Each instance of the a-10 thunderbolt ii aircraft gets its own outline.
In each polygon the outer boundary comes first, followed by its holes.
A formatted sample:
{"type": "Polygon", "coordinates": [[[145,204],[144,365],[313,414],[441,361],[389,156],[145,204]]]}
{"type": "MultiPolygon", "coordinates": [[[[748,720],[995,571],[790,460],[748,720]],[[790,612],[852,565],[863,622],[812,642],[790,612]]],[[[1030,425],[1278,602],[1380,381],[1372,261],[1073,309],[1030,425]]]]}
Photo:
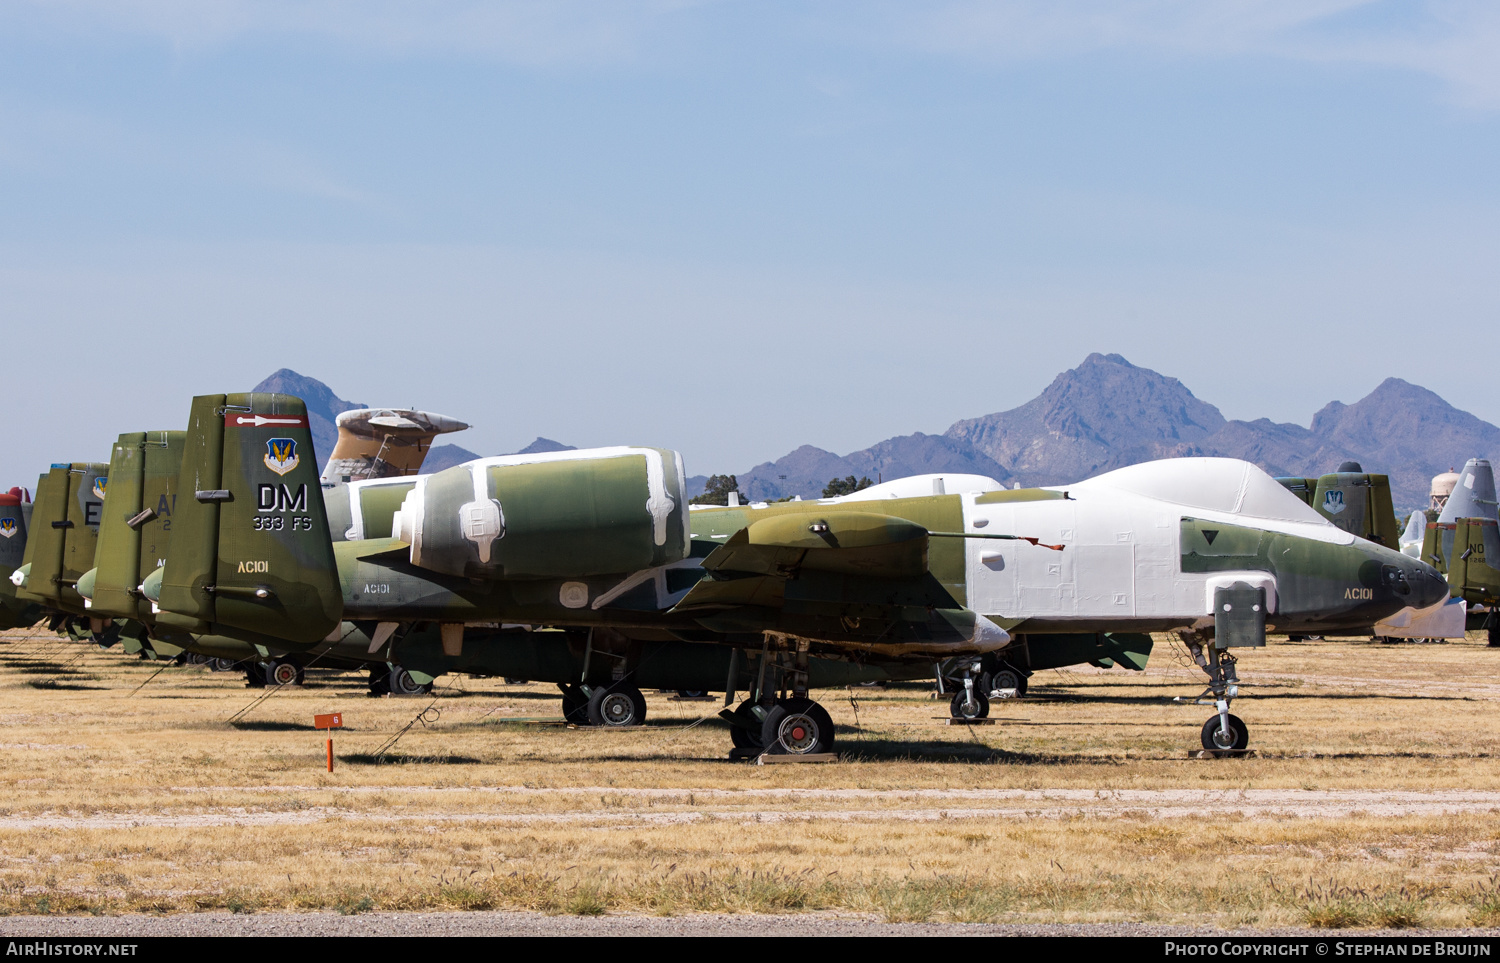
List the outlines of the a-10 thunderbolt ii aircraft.
{"type": "Polygon", "coordinates": [[[375,625],[372,637],[434,622],[446,653],[462,653],[467,624],[518,623],[572,627],[640,642],[663,639],[730,647],[756,665],[750,696],[730,715],[737,743],[777,753],[830,750],[834,731],[826,711],[807,696],[810,657],[899,665],[1000,651],[1024,636],[1035,647],[1054,637],[1119,630],[1179,632],[1208,675],[1217,712],[1202,727],[1204,747],[1221,752],[1244,749],[1248,730],[1227,708],[1239,689],[1232,647],[1264,645],[1266,630],[1318,633],[1371,624],[1407,606],[1428,607],[1448,593],[1440,574],[1422,562],[1336,529],[1253,465],[1228,459],[1183,459],[1132,466],[1064,488],[924,495],[873,502],[813,501],[687,511],[681,457],[664,449],[624,447],[480,459],[418,479],[393,513],[390,531],[334,544],[321,490],[300,461],[312,446],[302,402],[280,395],[213,395],[194,398],[171,550],[159,582],[145,587],[163,621],[198,633],[224,631],[292,648],[315,646],[347,620],[375,625]]]}

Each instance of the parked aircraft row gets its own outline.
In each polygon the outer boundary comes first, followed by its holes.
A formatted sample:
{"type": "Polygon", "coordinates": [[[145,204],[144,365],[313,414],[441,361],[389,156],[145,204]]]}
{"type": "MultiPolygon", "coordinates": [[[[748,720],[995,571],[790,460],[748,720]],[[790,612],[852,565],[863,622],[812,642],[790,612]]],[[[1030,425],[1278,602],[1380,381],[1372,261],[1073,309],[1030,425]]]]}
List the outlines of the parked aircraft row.
{"type": "Polygon", "coordinates": [[[121,434],[109,464],[59,464],[40,480],[29,520],[17,494],[0,511],[26,543],[19,558],[8,536],[0,562],[15,571],[6,607],[14,623],[45,614],[53,625],[107,640],[114,634],[152,652],[183,650],[271,665],[271,681],[290,681],[305,664],[377,664],[398,689],[418,686],[447,671],[485,672],[559,682],[568,716],[603,723],[641,721],[641,687],[723,689],[732,742],[743,753],[814,753],[833,749],[833,724],[810,691],[867,680],[929,678],[939,661],[961,680],[954,712],[982,715],[989,673],[1103,660],[1144,663],[1150,632],[1176,632],[1209,678],[1202,746],[1217,753],[1244,750],[1249,730],[1229,709],[1239,690],[1234,649],[1265,645],[1267,632],[1317,634],[1364,631],[1403,612],[1425,614],[1448,598],[1447,582],[1429,562],[1341,529],[1254,465],[1232,459],[1190,458],[1136,465],[1068,486],[1009,490],[977,476],[937,475],[897,480],[835,499],[689,508],[682,459],[672,450],[630,446],[483,458],[428,475],[409,475],[432,436],[462,423],[417,412],[362,413],[341,421],[341,441],[320,480],[304,404],[277,393],[195,397],[186,430],[121,434]]]}

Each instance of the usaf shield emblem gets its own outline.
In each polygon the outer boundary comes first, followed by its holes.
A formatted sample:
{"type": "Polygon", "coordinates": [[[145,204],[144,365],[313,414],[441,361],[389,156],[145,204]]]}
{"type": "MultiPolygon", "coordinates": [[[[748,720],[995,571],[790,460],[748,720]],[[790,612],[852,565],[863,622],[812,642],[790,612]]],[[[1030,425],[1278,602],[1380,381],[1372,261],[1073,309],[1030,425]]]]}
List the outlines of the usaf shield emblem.
{"type": "Polygon", "coordinates": [[[1343,491],[1331,490],[1326,492],[1322,507],[1325,512],[1331,515],[1335,515],[1340,513],[1346,508],[1343,491]]]}
{"type": "Polygon", "coordinates": [[[108,479],[104,476],[95,477],[92,492],[99,499],[103,500],[106,495],[107,483],[108,479]]]}
{"type": "Polygon", "coordinates": [[[300,459],[297,453],[297,445],[295,439],[283,438],[273,438],[267,441],[267,453],[263,459],[266,466],[279,475],[284,475],[299,465],[300,459]]]}
{"type": "Polygon", "coordinates": [[[16,519],[12,517],[0,518],[0,536],[7,538],[13,537],[19,530],[18,524],[16,519]]]}

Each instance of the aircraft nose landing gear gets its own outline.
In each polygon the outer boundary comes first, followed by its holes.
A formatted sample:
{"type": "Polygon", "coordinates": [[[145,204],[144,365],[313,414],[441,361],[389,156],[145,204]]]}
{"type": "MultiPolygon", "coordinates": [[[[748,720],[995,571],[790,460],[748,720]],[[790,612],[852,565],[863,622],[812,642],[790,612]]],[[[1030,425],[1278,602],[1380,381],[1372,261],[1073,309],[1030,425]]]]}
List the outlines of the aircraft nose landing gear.
{"type": "Polygon", "coordinates": [[[950,703],[950,714],[953,719],[964,720],[971,720],[987,718],[990,706],[987,688],[979,681],[984,677],[977,674],[978,665],[971,665],[965,669],[962,689],[956,692],[950,703]]]}
{"type": "Polygon", "coordinates": [[[1229,652],[1222,637],[1206,640],[1196,633],[1182,632],[1182,637],[1194,661],[1209,676],[1209,686],[1198,698],[1191,700],[1194,704],[1215,706],[1217,713],[1204,722],[1201,732],[1201,746],[1214,757],[1221,758],[1245,754],[1248,746],[1248,729],[1243,720],[1228,711],[1231,703],[1239,694],[1236,658],[1229,652]]]}
{"type": "MultiPolygon", "coordinates": [[[[1210,678],[1210,685],[1205,695],[1211,695],[1218,712],[1204,723],[1201,733],[1201,741],[1204,748],[1220,758],[1244,752],[1248,745],[1248,729],[1240,718],[1227,712],[1231,701],[1238,695],[1237,661],[1226,648],[1212,648],[1212,661],[1205,666],[1210,678]]],[[[1199,661],[1203,662],[1200,648],[1199,661]]],[[[1200,699],[1200,704],[1208,700],[1200,699]]]]}

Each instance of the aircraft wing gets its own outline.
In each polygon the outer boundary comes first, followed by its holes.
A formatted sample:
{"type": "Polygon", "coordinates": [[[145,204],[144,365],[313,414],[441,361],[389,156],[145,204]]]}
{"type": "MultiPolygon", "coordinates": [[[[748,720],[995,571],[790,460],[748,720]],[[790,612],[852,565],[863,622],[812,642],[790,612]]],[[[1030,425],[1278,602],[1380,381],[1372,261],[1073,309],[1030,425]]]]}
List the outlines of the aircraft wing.
{"type": "Polygon", "coordinates": [[[875,513],[839,512],[826,515],[796,514],[764,518],[735,533],[701,562],[708,574],[679,601],[672,612],[691,615],[704,627],[725,633],[777,631],[812,639],[820,651],[918,658],[964,650],[998,648],[1010,641],[1005,631],[965,608],[928,570],[928,530],[906,519],[875,513]]]}

